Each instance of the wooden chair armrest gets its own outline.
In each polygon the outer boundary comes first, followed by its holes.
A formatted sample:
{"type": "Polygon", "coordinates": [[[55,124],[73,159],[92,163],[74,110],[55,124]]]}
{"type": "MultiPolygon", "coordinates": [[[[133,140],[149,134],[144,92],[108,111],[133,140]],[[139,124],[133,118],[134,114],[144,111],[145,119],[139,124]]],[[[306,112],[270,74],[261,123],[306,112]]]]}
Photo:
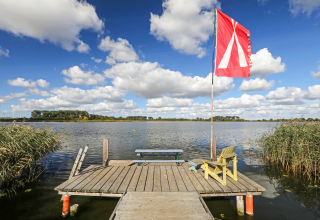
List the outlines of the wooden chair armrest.
{"type": "Polygon", "coordinates": [[[233,157],[238,155],[234,153],[227,155],[224,155],[220,157],[227,159],[225,158],[228,158],[233,157]]]}
{"type": "Polygon", "coordinates": [[[203,160],[203,162],[207,162],[208,164],[217,165],[225,165],[223,163],[219,163],[216,161],[203,160]]]}

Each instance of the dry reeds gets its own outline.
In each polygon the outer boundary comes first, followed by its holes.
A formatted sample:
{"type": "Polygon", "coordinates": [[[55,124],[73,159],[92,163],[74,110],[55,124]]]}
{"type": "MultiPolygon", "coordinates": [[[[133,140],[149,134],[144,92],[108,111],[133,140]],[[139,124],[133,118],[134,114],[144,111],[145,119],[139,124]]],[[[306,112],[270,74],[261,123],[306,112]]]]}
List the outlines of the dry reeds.
{"type": "Polygon", "coordinates": [[[320,170],[320,149],[319,151],[320,143],[320,122],[309,122],[303,123],[292,120],[290,121],[284,122],[276,126],[271,134],[264,134],[259,143],[263,153],[263,157],[269,162],[273,164],[277,164],[294,173],[302,173],[310,180],[317,182],[320,170]]]}
{"type": "Polygon", "coordinates": [[[30,174],[33,173],[38,161],[39,161],[46,155],[60,148],[60,142],[64,136],[60,133],[55,132],[50,128],[42,127],[44,128],[36,128],[38,127],[23,124],[19,125],[12,123],[7,125],[0,124],[0,188],[7,187],[10,185],[23,185],[24,183],[22,176],[26,176],[30,181],[30,174]]]}

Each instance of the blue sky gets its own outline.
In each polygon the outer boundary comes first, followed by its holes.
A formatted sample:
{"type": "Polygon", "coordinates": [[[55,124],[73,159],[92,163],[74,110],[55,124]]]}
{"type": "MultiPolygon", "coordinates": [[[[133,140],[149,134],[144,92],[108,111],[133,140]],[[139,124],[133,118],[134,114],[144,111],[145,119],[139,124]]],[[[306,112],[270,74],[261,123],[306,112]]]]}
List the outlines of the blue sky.
{"type": "Polygon", "coordinates": [[[169,118],[174,117],[194,118],[198,117],[209,118],[211,108],[211,80],[213,33],[213,10],[215,6],[251,31],[253,65],[250,78],[238,78],[216,77],[214,87],[214,115],[235,115],[247,119],[308,117],[319,118],[320,98],[320,0],[220,0],[182,0],[100,1],[52,0],[0,0],[0,111],[3,117],[22,116],[29,117],[32,110],[77,109],[96,114],[122,116],[140,115],[169,118]]]}

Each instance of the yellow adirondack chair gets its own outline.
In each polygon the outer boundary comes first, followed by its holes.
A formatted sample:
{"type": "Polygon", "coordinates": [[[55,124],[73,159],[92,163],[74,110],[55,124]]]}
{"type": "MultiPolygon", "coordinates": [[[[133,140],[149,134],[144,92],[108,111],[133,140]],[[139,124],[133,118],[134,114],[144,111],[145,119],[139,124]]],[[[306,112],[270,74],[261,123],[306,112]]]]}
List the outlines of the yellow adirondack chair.
{"type": "Polygon", "coordinates": [[[216,179],[218,181],[223,185],[226,186],[226,175],[230,176],[232,178],[236,181],[237,181],[237,154],[234,153],[236,146],[233,146],[223,149],[220,156],[216,162],[202,161],[205,163],[201,165],[201,167],[205,172],[205,177],[207,180],[209,175],[216,179]],[[231,172],[227,167],[227,166],[232,159],[233,163],[233,175],[231,172]],[[215,169],[209,167],[208,163],[212,164],[216,166],[215,169]],[[222,180],[218,175],[218,174],[222,174],[222,180]]]}

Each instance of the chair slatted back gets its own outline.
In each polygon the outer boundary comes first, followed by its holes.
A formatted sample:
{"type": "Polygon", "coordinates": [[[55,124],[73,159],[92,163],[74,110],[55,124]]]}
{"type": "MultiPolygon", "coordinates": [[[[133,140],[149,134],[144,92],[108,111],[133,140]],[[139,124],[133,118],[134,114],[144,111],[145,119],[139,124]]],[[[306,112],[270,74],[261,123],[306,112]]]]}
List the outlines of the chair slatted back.
{"type": "MultiPolygon", "coordinates": [[[[217,161],[219,163],[223,163],[223,159],[222,156],[226,156],[231,154],[234,153],[234,152],[236,148],[236,146],[232,146],[230,147],[224,148],[221,153],[220,156],[217,161]]],[[[215,171],[214,169],[215,173],[217,171],[222,171],[222,167],[220,166],[216,166],[215,171]]],[[[232,158],[227,158],[226,161],[226,165],[228,165],[231,159],[232,161],[232,158]]]]}

